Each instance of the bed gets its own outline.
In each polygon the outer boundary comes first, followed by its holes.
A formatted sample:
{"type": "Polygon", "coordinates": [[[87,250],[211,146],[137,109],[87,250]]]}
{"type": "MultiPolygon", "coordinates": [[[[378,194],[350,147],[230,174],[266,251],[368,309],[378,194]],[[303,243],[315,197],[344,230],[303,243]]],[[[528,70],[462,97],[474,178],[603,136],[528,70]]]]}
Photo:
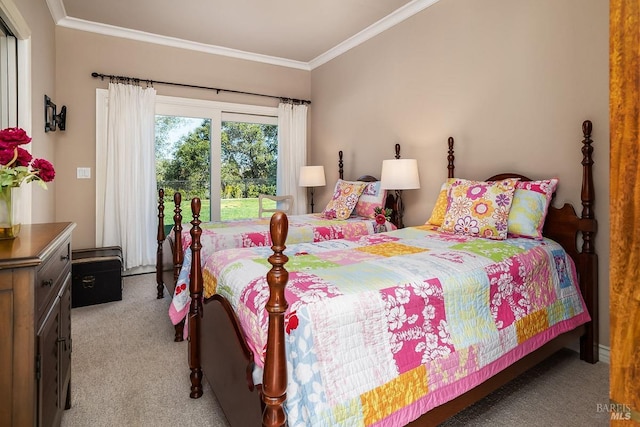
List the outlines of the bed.
{"type": "MultiPolygon", "coordinates": [[[[411,227],[369,236],[285,247],[289,221],[283,213],[275,213],[271,220],[272,253],[262,248],[231,249],[217,252],[206,259],[200,257],[199,199],[191,202],[193,216],[189,327],[189,360],[192,398],[201,397],[203,371],[231,425],[306,425],[312,421],[322,425],[404,425],[436,425],[476,401],[565,346],[579,340],[581,358],[592,364],[598,361],[597,260],[594,245],[597,223],[592,209],[595,199],[592,171],[591,121],[583,122],[581,216],[569,205],[548,207],[542,240],[520,237],[497,240],[441,232],[434,226],[411,227]],[[421,317],[440,321],[432,324],[432,332],[443,325],[434,336],[413,347],[421,357],[375,345],[381,341],[396,349],[401,340],[406,344],[419,332],[401,328],[382,327],[376,300],[393,309],[405,308],[406,316],[418,324],[421,317]],[[410,286],[417,285],[441,305],[426,310],[395,303],[401,300],[416,301],[410,286]],[[363,278],[377,286],[360,294],[344,291],[348,276],[363,278]],[[475,306],[470,297],[449,297],[466,283],[473,287],[465,295],[486,295],[489,307],[475,306]],[[318,298],[318,306],[300,304],[312,284],[334,298],[318,298]],[[519,294],[497,293],[509,273],[519,294]],[[484,332],[479,339],[469,332],[464,313],[475,313],[467,319],[478,324],[471,330],[484,332]],[[514,278],[520,275],[534,279],[535,288],[528,290],[514,278]],[[203,275],[218,288],[203,295],[203,275]],[[352,365],[355,356],[368,357],[374,364],[352,365]],[[353,328],[370,332],[382,329],[382,335],[363,333],[345,336],[353,328]],[[345,326],[336,319],[341,317],[365,319],[345,326]],[[447,262],[462,265],[463,281],[455,269],[445,267],[447,262]],[[446,261],[444,266],[426,269],[438,257],[446,261]],[[523,255],[525,251],[539,254],[536,262],[523,255]],[[460,317],[449,317],[441,308],[460,313],[460,317]],[[343,264],[349,268],[328,268],[326,263],[343,264]],[[365,312],[348,311],[353,306],[364,306],[365,312]],[[402,244],[413,256],[393,248],[402,244]],[[320,343],[332,342],[331,351],[320,347],[320,343]],[[425,235],[436,242],[434,247],[425,244],[425,235]],[[477,271],[487,272],[485,278],[475,280],[477,271]],[[397,278],[400,271],[410,271],[409,277],[397,278]],[[359,251],[357,259],[343,251],[359,251]],[[379,364],[373,356],[391,359],[379,364]],[[241,291],[230,290],[239,282],[241,291]],[[370,258],[382,255],[386,262],[370,258]],[[393,365],[401,372],[388,372],[393,365]],[[380,285],[378,277],[389,279],[380,285]],[[298,403],[311,403],[311,409],[298,403]]],[[[486,180],[491,185],[514,179],[528,187],[534,183],[523,175],[509,173],[496,175],[486,180]]],[[[454,178],[453,138],[449,138],[448,178],[454,178]]]]}
{"type": "MultiPolygon", "coordinates": [[[[311,242],[363,235],[396,228],[392,218],[397,218],[393,210],[393,197],[380,188],[379,181],[374,176],[366,175],[359,177],[355,182],[343,181],[344,171],[343,152],[339,151],[339,179],[334,190],[344,196],[345,191],[361,191],[356,199],[350,199],[355,205],[352,215],[340,215],[340,205],[334,196],[330,203],[339,208],[331,210],[329,204],[322,213],[290,216],[289,242],[311,242]],[[390,206],[388,214],[383,223],[379,223],[374,212],[375,206],[384,204],[390,206]],[[339,218],[326,218],[330,214],[339,218]]],[[[185,335],[184,320],[188,311],[190,299],[187,289],[189,269],[182,269],[185,258],[190,256],[189,248],[191,241],[189,227],[183,227],[182,222],[181,195],[178,191],[174,195],[175,210],[173,231],[167,238],[165,234],[164,213],[164,191],[160,188],[158,207],[158,243],[156,268],[157,298],[163,298],[165,286],[173,297],[168,314],[175,327],[174,341],[182,341],[185,335]]],[[[204,257],[207,253],[229,248],[259,246],[270,246],[269,218],[257,218],[245,220],[208,222],[201,224],[201,242],[204,247],[204,257]]],[[[400,148],[396,145],[396,156],[400,148]]]]}

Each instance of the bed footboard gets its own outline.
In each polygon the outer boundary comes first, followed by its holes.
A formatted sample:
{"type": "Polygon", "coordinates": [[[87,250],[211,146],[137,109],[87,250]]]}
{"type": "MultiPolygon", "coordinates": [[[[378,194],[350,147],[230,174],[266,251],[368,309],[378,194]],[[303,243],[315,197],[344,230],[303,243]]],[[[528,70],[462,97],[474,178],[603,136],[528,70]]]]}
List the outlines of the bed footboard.
{"type": "Polygon", "coordinates": [[[247,346],[239,326],[239,322],[229,302],[217,294],[204,302],[203,331],[201,349],[202,354],[201,358],[202,368],[205,375],[223,410],[228,421],[231,426],[259,426],[262,418],[262,408],[260,392],[260,387],[254,386],[252,374],[254,365],[254,354],[247,346]]]}

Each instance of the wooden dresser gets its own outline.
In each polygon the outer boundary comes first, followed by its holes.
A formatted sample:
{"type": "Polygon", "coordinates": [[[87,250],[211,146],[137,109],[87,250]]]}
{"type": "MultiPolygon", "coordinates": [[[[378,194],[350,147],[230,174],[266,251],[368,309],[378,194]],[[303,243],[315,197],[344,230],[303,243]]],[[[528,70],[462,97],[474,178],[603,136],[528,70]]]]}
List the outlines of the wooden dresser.
{"type": "Polygon", "coordinates": [[[70,406],[71,346],[71,238],[75,223],[51,223],[23,225],[19,236],[12,240],[0,240],[0,426],[59,426],[64,408],[70,406]]]}

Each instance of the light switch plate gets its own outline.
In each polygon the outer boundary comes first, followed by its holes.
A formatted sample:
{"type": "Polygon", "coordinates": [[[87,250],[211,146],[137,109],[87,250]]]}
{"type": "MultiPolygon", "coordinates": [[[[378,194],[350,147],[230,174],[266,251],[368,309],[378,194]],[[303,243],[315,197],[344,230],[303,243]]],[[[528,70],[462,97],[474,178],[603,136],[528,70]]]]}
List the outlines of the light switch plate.
{"type": "Polygon", "coordinates": [[[91,168],[87,167],[78,167],[77,170],[77,179],[90,179],[91,177],[91,168]]]}

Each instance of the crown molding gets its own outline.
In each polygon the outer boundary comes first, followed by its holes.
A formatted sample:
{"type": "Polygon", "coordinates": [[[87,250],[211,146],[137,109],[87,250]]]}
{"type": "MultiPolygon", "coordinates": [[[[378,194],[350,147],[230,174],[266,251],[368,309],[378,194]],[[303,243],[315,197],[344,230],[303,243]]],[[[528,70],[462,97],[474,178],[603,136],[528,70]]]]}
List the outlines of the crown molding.
{"type": "Polygon", "coordinates": [[[315,58],[308,63],[311,70],[312,70],[324,64],[392,27],[438,2],[440,0],[413,0],[375,23],[337,45],[331,49],[315,58]]]}
{"type": "Polygon", "coordinates": [[[56,24],[62,27],[116,37],[157,44],[246,60],[309,71],[320,66],[401,22],[432,5],[440,0],[413,0],[365,29],[310,61],[305,62],[254,53],[170,37],[104,24],[88,21],[67,16],[62,0],[46,0],[51,14],[56,24]]]}
{"type": "Polygon", "coordinates": [[[54,21],[57,24],[64,18],[67,16],[66,11],[62,2],[62,0],[46,0],[49,10],[54,21]]]}
{"type": "Polygon", "coordinates": [[[211,45],[135,30],[73,18],[65,17],[56,23],[62,27],[139,41],[158,44],[167,46],[236,58],[286,67],[300,69],[309,71],[309,67],[308,63],[264,55],[232,49],[219,46],[211,45]]]}

